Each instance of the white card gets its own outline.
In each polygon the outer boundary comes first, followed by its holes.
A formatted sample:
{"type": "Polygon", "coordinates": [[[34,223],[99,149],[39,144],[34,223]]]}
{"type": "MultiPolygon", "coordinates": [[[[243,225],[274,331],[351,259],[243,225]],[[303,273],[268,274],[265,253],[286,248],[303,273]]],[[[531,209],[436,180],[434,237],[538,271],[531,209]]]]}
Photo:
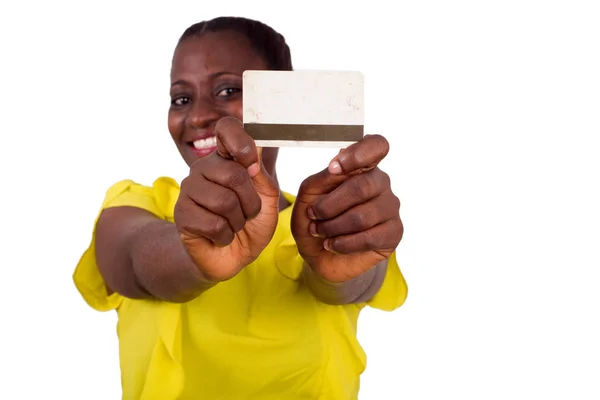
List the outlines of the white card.
{"type": "Polygon", "coordinates": [[[304,146],[309,147],[346,147],[362,138],[364,134],[364,78],[360,72],[342,71],[304,71],[245,71],[243,75],[243,122],[246,130],[255,140],[257,146],[264,147],[304,146]]]}

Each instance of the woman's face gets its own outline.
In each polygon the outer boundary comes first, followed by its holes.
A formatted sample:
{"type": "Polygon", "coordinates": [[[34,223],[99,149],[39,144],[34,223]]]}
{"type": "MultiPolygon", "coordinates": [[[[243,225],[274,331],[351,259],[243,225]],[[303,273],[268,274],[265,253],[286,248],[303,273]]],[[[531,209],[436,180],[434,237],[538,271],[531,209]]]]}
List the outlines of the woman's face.
{"type": "Polygon", "coordinates": [[[190,37],[181,42],[175,51],[172,63],[170,92],[171,102],[168,117],[168,125],[170,133],[186,163],[191,166],[194,161],[213,152],[216,148],[215,125],[220,118],[230,115],[242,121],[242,75],[245,70],[267,70],[266,62],[252,48],[247,38],[237,32],[223,31],[206,33],[199,37],[190,37]]]}

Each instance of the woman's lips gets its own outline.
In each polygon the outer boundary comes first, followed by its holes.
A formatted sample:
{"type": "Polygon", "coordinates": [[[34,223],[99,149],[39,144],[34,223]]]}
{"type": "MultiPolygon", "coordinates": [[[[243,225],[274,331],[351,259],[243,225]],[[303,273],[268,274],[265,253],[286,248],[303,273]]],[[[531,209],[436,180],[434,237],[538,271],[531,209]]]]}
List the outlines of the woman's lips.
{"type": "Polygon", "coordinates": [[[216,149],[217,145],[217,140],[215,135],[195,140],[190,144],[194,152],[200,157],[205,156],[211,153],[216,149]]]}

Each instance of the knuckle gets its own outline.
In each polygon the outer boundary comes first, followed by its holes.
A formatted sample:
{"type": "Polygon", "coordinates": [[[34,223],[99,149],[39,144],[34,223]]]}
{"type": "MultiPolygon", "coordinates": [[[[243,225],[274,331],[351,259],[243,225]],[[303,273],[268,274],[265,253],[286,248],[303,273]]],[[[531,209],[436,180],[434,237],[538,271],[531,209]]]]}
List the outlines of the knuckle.
{"type": "Polygon", "coordinates": [[[213,237],[217,237],[221,236],[224,232],[227,223],[225,219],[219,216],[218,216],[213,219],[213,220],[206,224],[206,226],[205,231],[208,236],[213,237]]]}
{"type": "Polygon", "coordinates": [[[306,193],[308,188],[310,187],[310,183],[308,179],[306,179],[300,184],[298,193],[306,193]]]}
{"type": "Polygon", "coordinates": [[[401,203],[399,198],[391,192],[388,192],[383,195],[380,199],[381,203],[381,206],[388,210],[392,211],[396,214],[398,214],[400,207],[401,203]]]}
{"type": "Polygon", "coordinates": [[[404,232],[404,228],[402,223],[400,219],[398,219],[398,221],[395,227],[394,232],[395,232],[393,244],[395,246],[399,244],[399,243],[402,239],[404,232]]]}
{"type": "Polygon", "coordinates": [[[378,168],[377,168],[373,170],[374,176],[376,176],[379,182],[381,182],[381,187],[383,188],[387,188],[391,186],[391,180],[390,175],[378,168]]]}
{"type": "Polygon", "coordinates": [[[227,135],[232,130],[239,126],[239,122],[235,117],[229,116],[227,116],[220,119],[217,122],[215,126],[215,131],[219,134],[223,135],[223,134],[227,135]]]}
{"type": "Polygon", "coordinates": [[[350,187],[351,195],[357,199],[364,199],[370,196],[373,186],[372,180],[370,179],[368,174],[356,175],[353,180],[353,184],[350,187]]]}
{"type": "Polygon", "coordinates": [[[181,215],[184,213],[185,207],[183,203],[181,196],[175,204],[174,209],[174,216],[181,215]]]}
{"type": "Polygon", "coordinates": [[[393,195],[392,194],[392,199],[394,206],[395,209],[398,210],[399,210],[401,206],[401,202],[399,198],[397,196],[393,195]]]}
{"type": "Polygon", "coordinates": [[[366,189],[362,186],[360,185],[352,185],[350,189],[350,194],[353,198],[357,199],[361,199],[364,198],[365,190],[366,189]]]}
{"type": "Polygon", "coordinates": [[[233,188],[238,187],[246,183],[249,179],[247,172],[241,168],[232,168],[228,173],[226,180],[228,186],[233,188]]]}
{"type": "Polygon", "coordinates": [[[173,218],[175,223],[179,228],[186,229],[191,229],[192,227],[190,215],[190,209],[194,203],[187,195],[181,194],[174,206],[173,213],[173,218]]]}
{"type": "Polygon", "coordinates": [[[242,159],[248,156],[251,152],[251,147],[247,142],[244,137],[236,134],[236,135],[229,138],[228,145],[228,149],[230,154],[236,159],[242,159]]]}
{"type": "Polygon", "coordinates": [[[364,236],[363,240],[366,248],[369,249],[374,249],[378,247],[378,236],[373,232],[369,232],[364,235],[364,236]]]}
{"type": "Polygon", "coordinates": [[[181,181],[181,191],[184,192],[187,190],[188,186],[190,186],[190,178],[191,177],[187,176],[181,181]]]}
{"type": "Polygon", "coordinates": [[[206,168],[207,164],[210,164],[214,162],[210,156],[206,156],[208,157],[201,157],[195,160],[190,167],[189,172],[189,174],[187,178],[192,178],[196,176],[202,176],[203,172],[202,171],[206,168]]]}
{"type": "Polygon", "coordinates": [[[299,193],[308,194],[320,195],[328,193],[327,185],[322,184],[329,179],[329,174],[328,167],[318,172],[305,178],[301,183],[299,193]]]}
{"type": "Polygon", "coordinates": [[[401,240],[403,235],[403,228],[402,223],[398,220],[396,223],[392,224],[390,229],[388,230],[386,235],[382,237],[382,240],[378,244],[378,248],[389,249],[393,249],[397,247],[401,240]]]}
{"type": "Polygon", "coordinates": [[[364,212],[354,212],[349,214],[349,221],[351,225],[357,229],[361,230],[366,228],[368,226],[368,222],[370,218],[370,215],[364,212]]]}
{"type": "Polygon", "coordinates": [[[356,149],[351,155],[351,156],[353,163],[359,166],[363,166],[364,164],[368,162],[369,157],[368,156],[368,150],[367,146],[363,146],[356,149]]]}
{"type": "Polygon", "coordinates": [[[301,188],[305,189],[310,187],[311,186],[314,179],[314,175],[311,175],[303,180],[301,183],[300,188],[301,188]]]}
{"type": "Polygon", "coordinates": [[[404,226],[401,219],[399,217],[398,219],[397,228],[396,233],[397,231],[397,239],[395,243],[397,246],[399,243],[402,239],[404,235],[404,226]]]}
{"type": "Polygon", "coordinates": [[[253,147],[251,143],[247,143],[247,141],[244,141],[240,143],[239,142],[237,147],[234,151],[236,156],[243,157],[241,158],[246,158],[250,156],[251,155],[253,151],[253,147]]]}
{"type": "Polygon", "coordinates": [[[251,138],[245,131],[241,122],[241,121],[233,117],[227,116],[218,121],[215,128],[217,135],[225,145],[229,153],[236,158],[247,158],[252,155],[255,148],[254,142],[251,138]]]}
{"type": "Polygon", "coordinates": [[[315,190],[313,183],[314,179],[315,180],[313,176],[311,176],[303,180],[299,187],[299,191],[298,192],[302,194],[309,194],[314,192],[315,190]]]}
{"type": "Polygon", "coordinates": [[[376,175],[369,173],[365,173],[367,174],[362,175],[362,186],[363,186],[367,196],[371,197],[380,192],[381,187],[380,186],[380,181],[378,180],[376,175]]]}
{"type": "Polygon", "coordinates": [[[237,206],[239,202],[236,196],[229,194],[230,195],[226,195],[220,196],[220,197],[218,201],[219,207],[222,211],[227,212],[234,210],[237,206]]]}
{"type": "Polygon", "coordinates": [[[175,224],[179,230],[184,229],[186,229],[188,224],[187,223],[186,216],[185,207],[180,200],[178,201],[177,201],[174,207],[174,212],[173,217],[175,224]]]}

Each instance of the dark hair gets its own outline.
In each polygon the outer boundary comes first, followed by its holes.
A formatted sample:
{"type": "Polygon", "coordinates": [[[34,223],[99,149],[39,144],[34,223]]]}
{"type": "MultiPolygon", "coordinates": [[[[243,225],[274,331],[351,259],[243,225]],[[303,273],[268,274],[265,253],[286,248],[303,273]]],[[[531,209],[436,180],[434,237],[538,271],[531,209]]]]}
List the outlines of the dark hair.
{"type": "Polygon", "coordinates": [[[269,26],[261,22],[241,17],[219,17],[214,19],[203,21],[192,25],[184,31],[178,42],[178,46],[184,40],[190,37],[199,37],[208,32],[231,31],[237,32],[243,35],[250,41],[251,45],[256,52],[266,60],[269,69],[276,70],[293,70],[291,59],[290,49],[282,35],[269,26]]]}

